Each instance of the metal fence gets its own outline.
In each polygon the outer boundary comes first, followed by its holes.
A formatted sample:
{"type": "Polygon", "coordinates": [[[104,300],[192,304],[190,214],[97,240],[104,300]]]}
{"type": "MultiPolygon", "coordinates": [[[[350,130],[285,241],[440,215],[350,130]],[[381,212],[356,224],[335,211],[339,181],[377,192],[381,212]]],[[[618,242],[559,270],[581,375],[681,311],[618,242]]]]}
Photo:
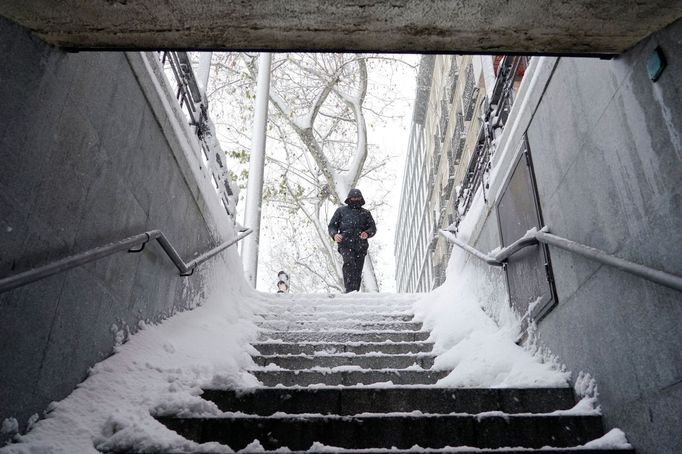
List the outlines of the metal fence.
{"type": "MultiPolygon", "coordinates": [[[[478,188],[483,184],[484,190],[482,195],[486,198],[487,181],[487,175],[490,169],[491,158],[495,151],[494,138],[499,136],[506,123],[514,101],[514,85],[521,80],[530,57],[522,56],[504,56],[499,63],[496,80],[490,99],[486,99],[475,149],[468,164],[466,173],[454,203],[455,219],[455,232],[461,220],[468,211],[478,188]]],[[[475,89],[465,89],[465,103],[467,107],[472,106],[476,97],[475,89]]],[[[458,124],[453,140],[460,140],[457,132],[458,124]]],[[[469,68],[467,68],[467,84],[469,79],[469,68]]],[[[456,154],[456,161],[461,152],[456,154]]]]}
{"type": "Polygon", "coordinates": [[[197,81],[188,52],[163,51],[158,53],[159,59],[167,79],[174,91],[178,102],[189,124],[192,128],[198,140],[201,152],[200,158],[223,207],[230,216],[234,217],[236,213],[236,205],[238,197],[238,188],[233,185],[230,180],[224,153],[217,140],[214,125],[208,115],[208,102],[197,81]]]}

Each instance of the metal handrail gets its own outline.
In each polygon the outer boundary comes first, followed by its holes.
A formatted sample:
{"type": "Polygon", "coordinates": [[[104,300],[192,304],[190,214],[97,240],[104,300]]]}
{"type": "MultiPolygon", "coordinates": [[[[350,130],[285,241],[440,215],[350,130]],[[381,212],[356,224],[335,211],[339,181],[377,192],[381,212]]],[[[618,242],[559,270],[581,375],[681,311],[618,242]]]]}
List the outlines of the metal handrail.
{"type": "Polygon", "coordinates": [[[191,276],[197,266],[236,243],[254,231],[251,229],[243,229],[237,237],[218,246],[186,264],[161,230],[152,230],[76,254],[40,267],[0,279],[0,293],[5,292],[67,270],[80,266],[122,251],[133,253],[142,252],[149,241],[156,240],[179,271],[181,276],[191,276]]]}
{"type": "Polygon", "coordinates": [[[682,276],[676,275],[617,257],[602,250],[581,244],[549,233],[549,228],[545,226],[539,231],[532,229],[519,239],[510,245],[500,250],[494,255],[486,254],[470,246],[456,237],[452,232],[444,230],[439,231],[446,239],[476,257],[492,266],[504,266],[512,255],[524,248],[540,243],[547,244],[579,255],[584,257],[660,284],[678,291],[682,291],[682,276]]]}
{"type": "Polygon", "coordinates": [[[453,232],[446,230],[440,230],[439,233],[443,236],[449,241],[453,243],[470,254],[478,258],[483,261],[492,266],[501,266],[504,264],[499,262],[493,257],[478,250],[474,248],[457,238],[453,232]]]}

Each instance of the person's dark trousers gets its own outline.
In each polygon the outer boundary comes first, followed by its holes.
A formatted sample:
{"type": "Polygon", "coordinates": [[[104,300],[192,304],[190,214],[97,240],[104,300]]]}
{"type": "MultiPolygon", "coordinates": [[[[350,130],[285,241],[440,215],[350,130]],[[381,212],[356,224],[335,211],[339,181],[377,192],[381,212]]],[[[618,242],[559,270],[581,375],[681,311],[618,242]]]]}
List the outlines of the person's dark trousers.
{"type": "Polygon", "coordinates": [[[360,289],[363,267],[366,253],[363,251],[358,251],[344,248],[339,250],[343,258],[343,266],[342,268],[345,288],[347,293],[353,291],[359,291],[360,289]]]}

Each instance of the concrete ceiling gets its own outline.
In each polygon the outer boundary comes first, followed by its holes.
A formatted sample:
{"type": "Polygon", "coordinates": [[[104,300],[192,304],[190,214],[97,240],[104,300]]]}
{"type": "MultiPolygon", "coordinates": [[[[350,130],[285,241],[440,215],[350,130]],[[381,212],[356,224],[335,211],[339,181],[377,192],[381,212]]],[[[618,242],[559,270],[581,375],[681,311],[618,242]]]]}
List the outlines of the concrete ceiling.
{"type": "Polygon", "coordinates": [[[0,0],[0,14],[29,29],[46,42],[66,48],[85,49],[192,49],[357,51],[499,53],[617,54],[633,46],[643,38],[682,17],[682,0],[389,0],[101,0],[0,0]]]}

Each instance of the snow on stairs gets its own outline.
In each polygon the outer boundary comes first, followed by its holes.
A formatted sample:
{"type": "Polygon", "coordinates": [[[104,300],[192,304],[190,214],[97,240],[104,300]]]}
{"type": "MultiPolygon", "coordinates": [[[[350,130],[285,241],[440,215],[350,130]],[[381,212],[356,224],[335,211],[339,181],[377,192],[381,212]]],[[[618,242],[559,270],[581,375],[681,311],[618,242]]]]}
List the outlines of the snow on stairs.
{"type": "Polygon", "coordinates": [[[238,450],[246,447],[272,451],[282,448],[298,451],[362,450],[368,452],[414,450],[416,446],[437,451],[455,447],[458,453],[476,452],[525,453],[574,452],[584,454],[633,453],[629,450],[571,448],[601,437],[603,433],[601,417],[596,415],[577,415],[556,410],[568,410],[576,403],[571,388],[527,389],[480,389],[439,387],[435,383],[448,372],[433,369],[432,345],[420,324],[411,321],[411,299],[403,295],[395,295],[393,301],[381,295],[330,298],[276,298],[263,315],[260,340],[253,345],[260,354],[253,359],[259,368],[252,371],[262,383],[262,387],[244,390],[205,389],[202,398],[212,401],[225,413],[220,417],[160,417],[160,421],[187,438],[200,442],[217,441],[238,450]]]}

